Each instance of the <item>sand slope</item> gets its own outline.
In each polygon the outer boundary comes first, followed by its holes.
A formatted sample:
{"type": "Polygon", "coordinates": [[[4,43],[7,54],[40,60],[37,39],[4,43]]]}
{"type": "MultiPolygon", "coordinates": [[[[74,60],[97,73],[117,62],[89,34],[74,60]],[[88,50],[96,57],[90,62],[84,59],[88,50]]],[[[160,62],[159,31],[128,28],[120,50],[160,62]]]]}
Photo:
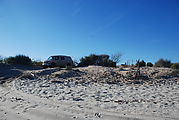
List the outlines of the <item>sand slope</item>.
{"type": "Polygon", "coordinates": [[[13,119],[22,120],[70,120],[74,119],[81,120],[87,119],[85,120],[100,120],[98,119],[105,120],[110,120],[108,119],[115,120],[137,120],[144,119],[149,120],[153,119],[170,120],[177,120],[177,118],[167,117],[156,117],[148,115],[149,116],[141,115],[134,115],[130,114],[128,115],[120,114],[120,112],[108,112],[103,110],[97,109],[94,108],[93,110],[85,109],[83,110],[70,108],[74,105],[71,103],[62,103],[55,101],[42,98],[28,94],[22,93],[13,89],[6,87],[0,87],[0,95],[1,93],[0,100],[0,116],[1,120],[15,120],[13,119]]]}
{"type": "Polygon", "coordinates": [[[89,110],[84,111],[71,109],[71,107],[69,107],[73,104],[62,103],[56,102],[58,101],[49,100],[41,98],[31,95],[22,93],[10,88],[0,86],[0,95],[1,93],[0,100],[0,116],[1,120],[12,120],[16,119],[21,120],[61,120],[59,119],[65,120],[76,119],[80,120],[85,119],[104,119],[113,118],[114,120],[119,118],[122,119],[129,119],[119,115],[115,116],[114,114],[98,114],[96,109],[96,116],[95,114],[95,110],[93,111],[87,111],[89,110]]]}
{"type": "Polygon", "coordinates": [[[71,120],[179,120],[179,86],[178,77],[169,76],[172,69],[144,68],[142,79],[135,80],[132,76],[133,72],[129,73],[129,70],[119,71],[116,67],[115,69],[102,67],[90,66],[91,67],[79,68],[68,71],[63,69],[55,68],[32,70],[21,70],[21,75],[11,79],[12,82],[4,84],[0,86],[0,120],[71,120]]]}

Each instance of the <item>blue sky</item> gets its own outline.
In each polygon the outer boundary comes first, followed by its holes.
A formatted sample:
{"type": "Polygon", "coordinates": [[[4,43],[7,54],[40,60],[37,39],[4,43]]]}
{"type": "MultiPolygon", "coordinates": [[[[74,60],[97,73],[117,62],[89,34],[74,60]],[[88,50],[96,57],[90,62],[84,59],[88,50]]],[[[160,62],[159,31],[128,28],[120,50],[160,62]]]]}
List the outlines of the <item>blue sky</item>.
{"type": "Polygon", "coordinates": [[[32,58],[39,60],[44,60],[49,56],[58,54],[69,55],[76,59],[86,56],[92,53],[99,54],[111,54],[119,52],[123,54],[121,63],[134,61],[138,59],[143,59],[146,61],[156,62],[160,58],[168,59],[174,62],[179,62],[179,0],[0,0],[0,56],[14,56],[18,54],[22,54],[30,56],[32,58]]]}

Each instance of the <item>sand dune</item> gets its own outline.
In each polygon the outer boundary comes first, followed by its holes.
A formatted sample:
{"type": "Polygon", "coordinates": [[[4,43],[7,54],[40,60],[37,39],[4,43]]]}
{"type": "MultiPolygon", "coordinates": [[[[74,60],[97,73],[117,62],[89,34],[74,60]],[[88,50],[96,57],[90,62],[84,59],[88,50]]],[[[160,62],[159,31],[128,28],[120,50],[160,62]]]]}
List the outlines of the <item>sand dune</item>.
{"type": "Polygon", "coordinates": [[[70,71],[64,69],[54,68],[31,70],[23,70],[21,75],[11,78],[11,82],[8,82],[0,86],[0,119],[5,120],[12,120],[16,119],[21,120],[72,120],[74,119],[81,120],[121,120],[179,120],[179,78],[175,75],[173,75],[171,69],[161,68],[141,68],[141,78],[135,79],[133,77],[134,69],[119,70],[119,68],[110,68],[94,66],[88,66],[90,67],[76,68],[70,71]]]}

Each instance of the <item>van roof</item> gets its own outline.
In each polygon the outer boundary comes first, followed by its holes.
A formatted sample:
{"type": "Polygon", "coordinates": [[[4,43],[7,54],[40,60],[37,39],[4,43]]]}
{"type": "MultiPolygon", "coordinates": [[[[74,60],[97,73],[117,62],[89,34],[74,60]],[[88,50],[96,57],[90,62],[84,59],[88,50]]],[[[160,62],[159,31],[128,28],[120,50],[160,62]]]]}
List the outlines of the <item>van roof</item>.
{"type": "Polygon", "coordinates": [[[69,57],[71,56],[61,55],[53,55],[50,57],[57,57],[55,56],[62,57],[69,57]]]}

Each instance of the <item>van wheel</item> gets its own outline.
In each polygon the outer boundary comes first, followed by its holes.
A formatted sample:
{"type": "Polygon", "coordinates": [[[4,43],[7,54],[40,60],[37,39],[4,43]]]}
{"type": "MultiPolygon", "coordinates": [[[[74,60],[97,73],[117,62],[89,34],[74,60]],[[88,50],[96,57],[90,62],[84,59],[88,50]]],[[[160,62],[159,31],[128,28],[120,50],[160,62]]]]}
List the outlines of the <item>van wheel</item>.
{"type": "Polygon", "coordinates": [[[70,62],[69,64],[68,62],[66,66],[71,66],[70,62]]]}
{"type": "Polygon", "coordinates": [[[66,64],[66,70],[72,70],[72,67],[70,63],[66,64]]]}

